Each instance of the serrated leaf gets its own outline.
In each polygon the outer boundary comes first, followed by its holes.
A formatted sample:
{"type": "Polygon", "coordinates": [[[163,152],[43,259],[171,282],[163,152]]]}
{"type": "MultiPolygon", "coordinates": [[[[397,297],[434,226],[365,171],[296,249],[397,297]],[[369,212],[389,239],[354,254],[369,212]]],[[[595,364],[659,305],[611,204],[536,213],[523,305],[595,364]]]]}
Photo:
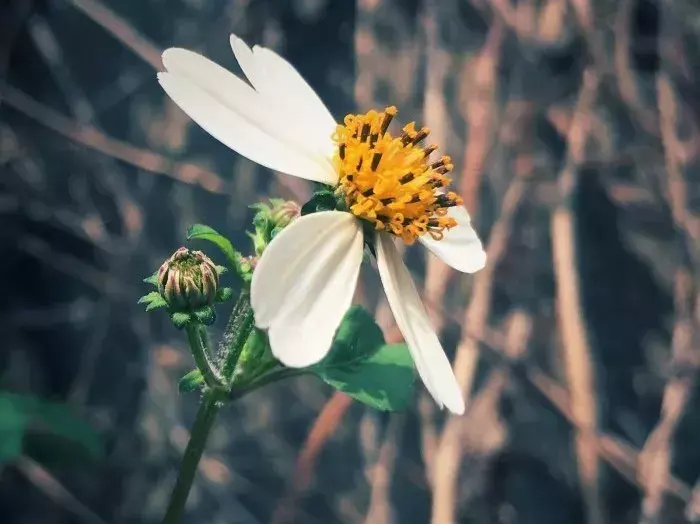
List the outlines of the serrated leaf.
{"type": "Polygon", "coordinates": [[[230,241],[211,227],[201,224],[195,224],[190,227],[187,233],[187,241],[198,239],[205,240],[214,243],[225,255],[232,268],[237,268],[242,255],[235,249],[230,241]]]}
{"type": "Polygon", "coordinates": [[[167,302],[161,297],[159,298],[154,300],[149,303],[144,311],[148,312],[161,308],[166,307],[168,306],[167,302]]]}
{"type": "Polygon", "coordinates": [[[190,321],[190,314],[183,312],[175,312],[171,314],[171,320],[173,324],[174,324],[176,328],[181,329],[190,321]]]}
{"type": "Polygon", "coordinates": [[[16,401],[16,395],[2,393],[0,396],[0,465],[12,460],[22,452],[22,447],[23,437],[28,420],[28,414],[26,408],[23,404],[16,401]]]}
{"type": "Polygon", "coordinates": [[[332,366],[320,368],[314,370],[326,383],[343,392],[360,402],[379,410],[386,411],[397,411],[406,407],[413,395],[414,377],[414,366],[409,350],[405,344],[391,344],[382,346],[373,356],[366,360],[347,366],[332,366]]]}
{"type": "Polygon", "coordinates": [[[180,393],[185,393],[193,391],[197,389],[202,385],[204,381],[204,377],[199,369],[193,369],[181,378],[178,385],[180,393]]]}
{"type": "Polygon", "coordinates": [[[138,304],[147,303],[147,304],[157,300],[162,300],[162,297],[159,292],[155,291],[153,291],[143,296],[138,300],[138,304]]]}
{"type": "Polygon", "coordinates": [[[347,311],[339,327],[328,355],[318,366],[338,365],[368,358],[375,353],[386,343],[381,329],[376,323],[372,315],[360,305],[354,305],[347,311]]]}
{"type": "Polygon", "coordinates": [[[320,211],[336,210],[337,201],[333,192],[327,189],[322,189],[314,194],[309,201],[308,201],[302,206],[300,214],[303,216],[309,214],[320,211]]]}

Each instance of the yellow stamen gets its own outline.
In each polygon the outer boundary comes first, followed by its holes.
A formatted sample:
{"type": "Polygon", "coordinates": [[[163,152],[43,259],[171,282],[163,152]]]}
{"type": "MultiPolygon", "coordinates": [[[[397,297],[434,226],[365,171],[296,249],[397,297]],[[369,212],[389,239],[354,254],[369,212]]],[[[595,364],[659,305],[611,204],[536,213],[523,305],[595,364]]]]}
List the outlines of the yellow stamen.
{"type": "Polygon", "coordinates": [[[438,147],[432,144],[424,148],[419,144],[429,135],[429,128],[416,129],[413,122],[404,127],[400,136],[392,137],[387,128],[398,111],[393,105],[380,113],[373,110],[363,115],[346,115],[343,125],[337,126],[333,138],[337,145],[334,157],[334,164],[339,176],[338,191],[342,192],[349,210],[359,218],[369,221],[379,230],[385,230],[401,237],[406,244],[412,244],[420,236],[427,233],[437,240],[442,239],[445,230],[458,225],[454,219],[447,216],[447,208],[462,204],[462,200],[456,193],[442,191],[452,180],[445,175],[454,168],[449,156],[430,162],[429,157],[438,147]]]}

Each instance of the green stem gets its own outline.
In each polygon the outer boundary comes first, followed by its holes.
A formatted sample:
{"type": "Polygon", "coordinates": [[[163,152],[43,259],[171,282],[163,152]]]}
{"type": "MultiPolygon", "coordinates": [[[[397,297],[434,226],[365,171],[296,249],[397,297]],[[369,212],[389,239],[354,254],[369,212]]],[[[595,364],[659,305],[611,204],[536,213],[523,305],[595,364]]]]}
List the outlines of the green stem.
{"type": "Polygon", "coordinates": [[[190,439],[184,454],[176,484],[173,490],[167,510],[161,524],[180,524],[197,468],[210,432],[219,410],[225,392],[219,389],[209,389],[205,393],[190,434],[190,439]]]}
{"type": "Polygon", "coordinates": [[[271,372],[252,382],[232,390],[228,395],[229,400],[237,400],[262,387],[285,379],[313,373],[309,369],[303,368],[284,368],[274,372],[271,372]]]}
{"type": "Polygon", "coordinates": [[[217,389],[222,387],[222,381],[218,372],[209,358],[204,341],[206,338],[202,332],[205,328],[200,324],[196,323],[189,323],[186,327],[187,335],[191,351],[196,363],[204,378],[206,383],[209,387],[217,389]]]}
{"type": "Polygon", "coordinates": [[[239,296],[226,327],[225,331],[219,346],[219,354],[220,358],[223,362],[223,376],[228,383],[231,383],[237,364],[246,342],[253,328],[253,313],[250,302],[249,290],[243,290],[239,296]]]}

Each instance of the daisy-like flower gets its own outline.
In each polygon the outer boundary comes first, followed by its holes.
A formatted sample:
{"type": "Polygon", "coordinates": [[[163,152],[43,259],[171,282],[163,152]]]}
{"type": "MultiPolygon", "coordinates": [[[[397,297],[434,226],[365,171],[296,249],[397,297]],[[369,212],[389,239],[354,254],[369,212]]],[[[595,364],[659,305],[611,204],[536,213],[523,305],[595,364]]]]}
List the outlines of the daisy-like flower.
{"type": "Polygon", "coordinates": [[[434,157],[437,145],[422,145],[430,131],[426,128],[418,129],[410,122],[396,137],[388,130],[397,108],[347,115],[339,125],[314,91],[288,62],[267,47],[248,47],[244,41],[232,34],[230,41],[233,52],[249,84],[205,57],[185,49],[173,48],[164,51],[163,60],[166,71],[158,74],[160,84],[179,107],[216,139],[250,160],[274,170],[331,186],[339,200],[338,210],[317,212],[297,219],[284,229],[265,250],[256,266],[251,285],[251,300],[257,327],[267,330],[273,354],[287,367],[304,367],[317,363],[327,354],[337,329],[352,301],[366,242],[374,246],[378,269],[392,312],[410,350],[419,375],[437,403],[460,415],[465,410],[461,390],[395,243],[400,240],[410,245],[417,240],[454,269],[471,274],[484,266],[487,258],[460,197],[446,189],[450,181],[446,174],[454,167],[448,156],[434,157]]]}

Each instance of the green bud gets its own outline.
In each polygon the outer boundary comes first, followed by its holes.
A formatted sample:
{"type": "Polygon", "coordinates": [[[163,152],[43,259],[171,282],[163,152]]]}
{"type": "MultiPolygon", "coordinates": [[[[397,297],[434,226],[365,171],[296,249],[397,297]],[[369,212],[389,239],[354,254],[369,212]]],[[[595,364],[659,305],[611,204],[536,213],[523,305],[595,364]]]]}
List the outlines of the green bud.
{"type": "Polygon", "coordinates": [[[269,242],[285,227],[293,221],[301,216],[301,208],[296,202],[279,199],[270,199],[270,205],[260,203],[253,206],[257,211],[253,221],[255,232],[250,235],[253,240],[256,256],[260,256],[269,242]]]}
{"type": "Polygon", "coordinates": [[[159,268],[157,279],[159,292],[173,312],[193,312],[212,305],[216,300],[219,283],[218,273],[215,265],[202,251],[192,251],[182,246],[159,268]]]}

